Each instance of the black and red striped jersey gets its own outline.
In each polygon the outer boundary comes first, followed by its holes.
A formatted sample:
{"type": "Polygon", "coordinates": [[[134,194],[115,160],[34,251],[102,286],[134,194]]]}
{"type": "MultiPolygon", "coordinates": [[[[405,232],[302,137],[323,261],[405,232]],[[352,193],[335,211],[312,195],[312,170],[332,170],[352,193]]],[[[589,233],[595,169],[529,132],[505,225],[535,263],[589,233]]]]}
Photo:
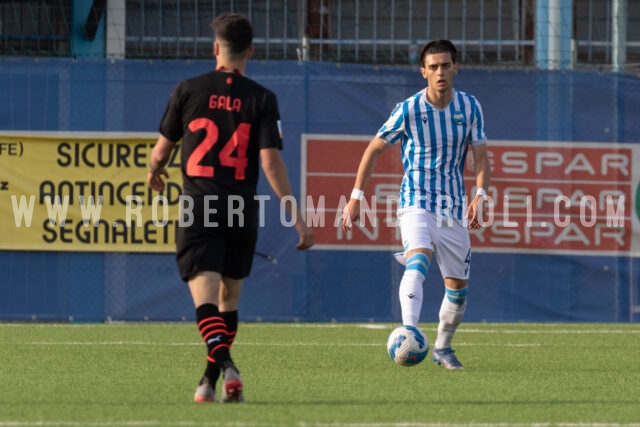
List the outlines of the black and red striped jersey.
{"type": "Polygon", "coordinates": [[[259,150],[265,148],[282,149],[282,140],[279,110],[275,94],[254,81],[236,72],[214,71],[181,81],[174,87],[159,127],[160,133],[173,142],[181,141],[181,166],[183,178],[183,194],[196,197],[208,195],[238,195],[251,199],[256,193],[259,171],[259,150]]]}

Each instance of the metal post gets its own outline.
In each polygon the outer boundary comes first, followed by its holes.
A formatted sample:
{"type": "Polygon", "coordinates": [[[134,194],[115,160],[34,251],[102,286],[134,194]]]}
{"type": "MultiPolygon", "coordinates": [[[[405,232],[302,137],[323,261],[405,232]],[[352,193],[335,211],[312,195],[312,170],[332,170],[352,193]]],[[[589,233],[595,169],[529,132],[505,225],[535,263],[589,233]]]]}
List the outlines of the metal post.
{"type": "Polygon", "coordinates": [[[318,52],[319,50],[319,61],[324,61],[323,57],[324,37],[324,14],[325,10],[324,5],[324,1],[322,0],[320,1],[319,10],[319,41],[320,39],[319,47],[318,52]]]}
{"type": "MultiPolygon", "coordinates": [[[[373,0],[373,18],[372,41],[373,39],[372,48],[372,56],[374,63],[377,62],[377,0],[373,0]]],[[[391,19],[391,25],[393,25],[393,19],[391,19]]]]}
{"type": "Polygon", "coordinates": [[[301,51],[298,56],[299,61],[303,62],[308,61],[309,57],[309,36],[307,32],[308,20],[307,4],[307,0],[298,0],[298,36],[300,40],[301,44],[301,51]]]}
{"type": "Polygon", "coordinates": [[[627,9],[626,0],[613,0],[612,7],[612,67],[614,72],[623,72],[625,67],[626,53],[626,31],[627,9]]]}
{"type": "Polygon", "coordinates": [[[432,12],[431,4],[431,0],[427,0],[427,13],[426,32],[426,36],[427,40],[429,40],[433,38],[432,34],[431,33],[431,10],[432,12]]]}
{"type": "MultiPolygon", "coordinates": [[[[282,59],[287,59],[288,42],[288,4],[287,0],[285,0],[284,3],[283,25],[284,29],[283,36],[283,54],[282,59]]],[[[250,8],[252,3],[253,2],[250,2],[250,8]]]]}
{"type": "Polygon", "coordinates": [[[502,62],[502,5],[502,0],[498,0],[498,7],[497,14],[498,18],[497,39],[498,43],[497,50],[497,58],[498,62],[502,62]]]}
{"type": "Polygon", "coordinates": [[[514,43],[514,58],[516,63],[519,62],[519,42],[521,41],[521,37],[520,33],[521,29],[521,14],[518,8],[518,0],[512,0],[511,4],[512,8],[512,13],[513,19],[512,24],[514,39],[517,43],[514,43]]]}
{"type": "Polygon", "coordinates": [[[592,61],[593,47],[593,22],[594,18],[593,11],[593,0],[589,0],[588,13],[588,62],[590,65],[592,61]]]}
{"type": "Polygon", "coordinates": [[[391,61],[394,62],[395,48],[395,33],[396,25],[395,27],[396,22],[395,9],[396,7],[395,0],[391,0],[391,29],[390,40],[391,38],[390,55],[391,61]]]}
{"type": "Polygon", "coordinates": [[[180,53],[181,33],[181,8],[180,1],[178,0],[176,3],[176,34],[175,38],[176,50],[176,57],[179,57],[180,53]]]}
{"type": "Polygon", "coordinates": [[[158,0],[158,32],[157,36],[158,50],[158,58],[162,57],[162,40],[163,18],[163,13],[162,2],[158,0]]]}
{"type": "Polygon", "coordinates": [[[467,37],[466,33],[467,21],[467,15],[468,11],[467,6],[467,0],[463,0],[462,3],[462,39],[461,54],[458,60],[460,62],[464,62],[466,58],[466,47],[467,37]]]}
{"type": "Polygon", "coordinates": [[[193,55],[192,55],[195,59],[197,56],[197,39],[199,35],[199,23],[198,6],[198,2],[194,2],[194,26],[193,47],[193,55]]]}
{"type": "Polygon", "coordinates": [[[408,61],[409,65],[414,65],[418,64],[418,59],[419,47],[417,42],[414,38],[413,23],[414,22],[413,15],[413,0],[409,0],[409,20],[408,37],[409,43],[408,50],[409,54],[408,57],[408,61]]]}
{"type": "Polygon", "coordinates": [[[355,39],[356,43],[355,48],[355,61],[358,62],[359,58],[359,25],[360,7],[359,0],[356,0],[355,28],[355,39]]]}
{"type": "Polygon", "coordinates": [[[109,58],[118,58],[123,59],[125,56],[125,20],[126,16],[125,9],[125,0],[112,0],[107,2],[106,25],[106,56],[109,58]]]}
{"type": "Polygon", "coordinates": [[[270,45],[269,47],[270,33],[270,26],[269,18],[271,13],[270,6],[270,2],[271,1],[267,0],[266,3],[265,25],[265,59],[269,59],[269,51],[270,45]]]}
{"type": "Polygon", "coordinates": [[[337,25],[338,29],[337,30],[337,61],[340,62],[341,60],[342,35],[342,5],[341,0],[338,0],[338,6],[337,25]]]}
{"type": "Polygon", "coordinates": [[[447,39],[449,38],[448,31],[448,15],[449,15],[448,11],[448,7],[449,3],[448,2],[444,2],[444,20],[443,18],[444,24],[444,38],[447,39]]]}
{"type": "Polygon", "coordinates": [[[550,0],[548,4],[548,31],[547,35],[548,41],[548,58],[547,69],[555,70],[560,68],[560,37],[561,17],[560,0],[550,0]]]}
{"type": "Polygon", "coordinates": [[[484,63],[484,15],[485,17],[484,8],[484,0],[480,0],[480,32],[479,36],[480,40],[479,49],[479,59],[480,63],[484,63]]]}

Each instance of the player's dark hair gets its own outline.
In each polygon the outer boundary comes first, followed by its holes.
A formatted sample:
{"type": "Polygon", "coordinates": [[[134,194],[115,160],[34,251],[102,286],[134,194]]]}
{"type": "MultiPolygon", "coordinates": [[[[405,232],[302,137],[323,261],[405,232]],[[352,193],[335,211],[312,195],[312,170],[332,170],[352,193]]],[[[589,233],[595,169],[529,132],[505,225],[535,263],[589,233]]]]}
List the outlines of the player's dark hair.
{"type": "Polygon", "coordinates": [[[419,54],[419,59],[420,63],[424,68],[425,64],[424,62],[426,55],[432,54],[445,53],[450,53],[453,64],[457,63],[457,50],[452,42],[448,40],[444,39],[437,39],[430,41],[421,48],[419,54]]]}
{"type": "Polygon", "coordinates": [[[253,35],[253,29],[251,23],[243,15],[231,13],[224,13],[215,18],[211,24],[216,41],[227,46],[232,55],[240,54],[249,49],[252,43],[253,35]]]}

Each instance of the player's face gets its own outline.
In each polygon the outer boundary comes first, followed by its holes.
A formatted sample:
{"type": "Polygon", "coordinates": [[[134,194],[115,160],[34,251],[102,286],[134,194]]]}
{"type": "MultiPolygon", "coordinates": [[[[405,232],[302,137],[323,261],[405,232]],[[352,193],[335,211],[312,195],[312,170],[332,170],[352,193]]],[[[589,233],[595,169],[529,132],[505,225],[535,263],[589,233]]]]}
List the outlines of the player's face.
{"type": "Polygon", "coordinates": [[[450,52],[445,53],[427,54],[424,61],[425,62],[424,67],[420,69],[423,76],[428,82],[428,86],[432,89],[440,92],[444,92],[452,89],[453,85],[453,78],[457,71],[458,65],[452,61],[450,52]]]}

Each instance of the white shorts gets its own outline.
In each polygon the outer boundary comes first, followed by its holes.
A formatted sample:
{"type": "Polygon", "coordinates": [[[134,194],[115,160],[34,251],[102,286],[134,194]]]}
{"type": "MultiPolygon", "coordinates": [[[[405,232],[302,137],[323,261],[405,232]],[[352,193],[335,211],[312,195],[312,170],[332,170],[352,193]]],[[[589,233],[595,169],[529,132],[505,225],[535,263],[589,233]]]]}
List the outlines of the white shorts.
{"type": "Polygon", "coordinates": [[[405,253],[415,249],[424,248],[432,250],[440,268],[442,274],[444,278],[465,279],[469,278],[471,252],[469,233],[464,220],[452,218],[430,212],[422,208],[412,206],[407,208],[398,209],[398,217],[402,240],[405,253]]]}

